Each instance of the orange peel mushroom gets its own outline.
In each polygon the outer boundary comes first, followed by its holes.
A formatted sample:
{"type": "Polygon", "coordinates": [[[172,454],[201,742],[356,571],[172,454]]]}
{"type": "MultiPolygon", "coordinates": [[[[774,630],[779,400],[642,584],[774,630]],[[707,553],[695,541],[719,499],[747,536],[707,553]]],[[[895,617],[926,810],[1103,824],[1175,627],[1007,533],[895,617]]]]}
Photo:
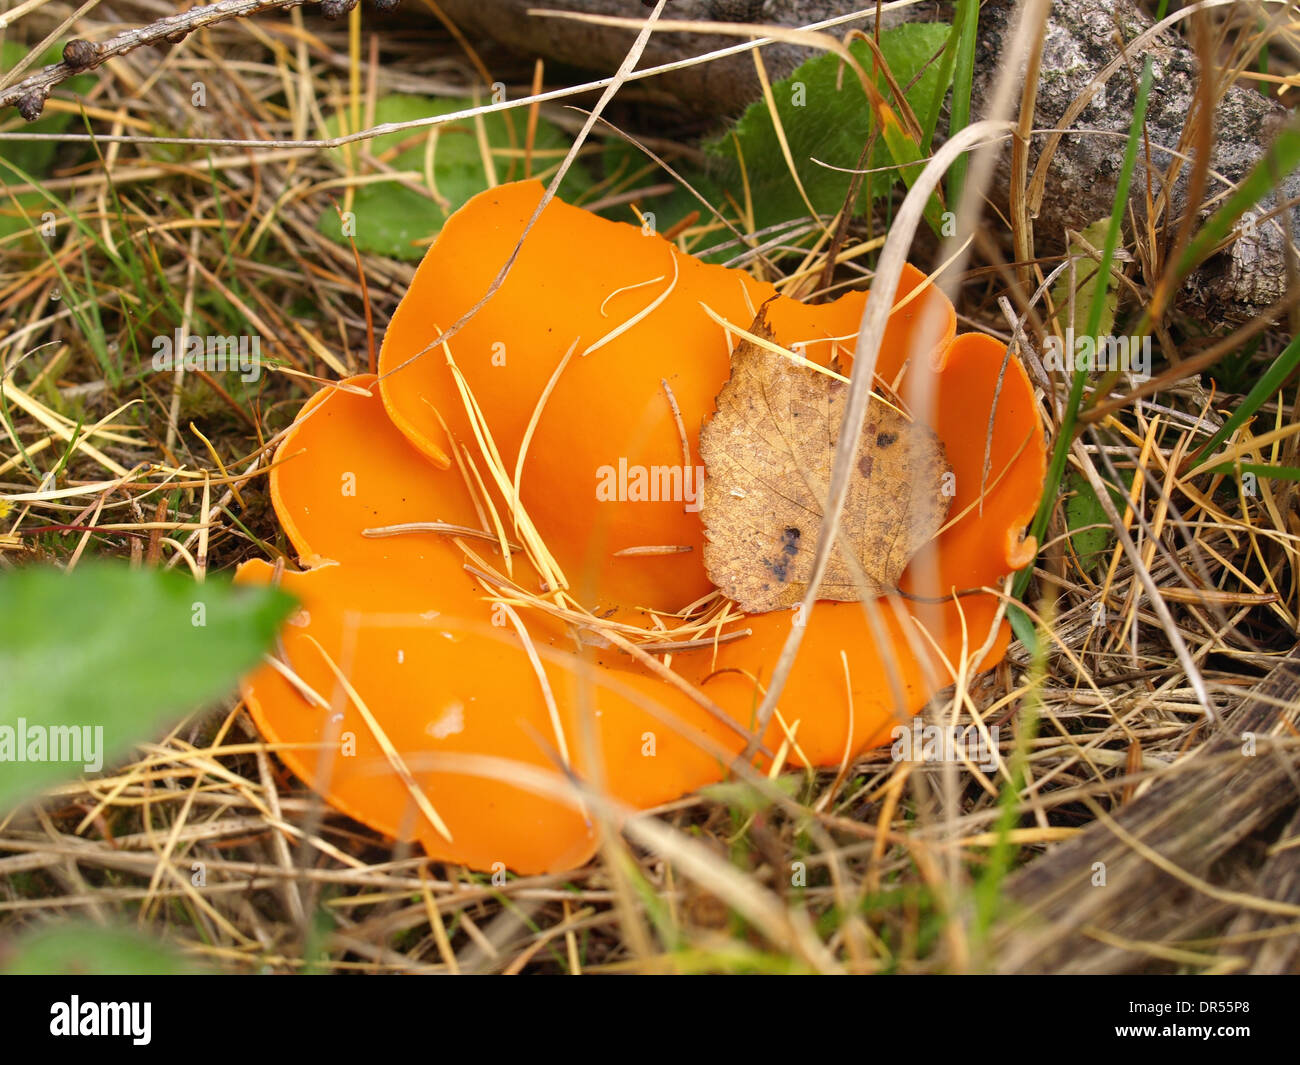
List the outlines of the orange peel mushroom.
{"type": "Polygon", "coordinates": [[[924,395],[956,478],[948,525],[907,568],[899,595],[869,603],[822,603],[804,620],[789,610],[743,617],[712,588],[702,565],[703,528],[696,506],[699,431],[729,373],[727,324],[746,330],[764,301],[777,340],[824,366],[851,351],[867,294],[853,291],[828,304],[803,305],[741,271],[703,263],[655,236],[554,200],[542,211],[502,284],[446,343],[433,343],[483,299],[544,193],[536,181],[484,191],[451,217],[422,262],[385,335],[377,375],[356,376],[311,398],[281,443],[270,479],[272,503],[305,570],[279,573],[262,560],[243,564],[240,581],[278,581],[302,602],[273,659],[243,682],[244,697],[258,727],[293,771],[339,809],[389,836],[418,839],[432,857],[484,870],[559,871],[583,864],[598,847],[601,820],[589,800],[606,795],[619,811],[647,809],[722,778],[748,743],[755,710],[792,624],[807,624],[801,650],[756,759],[832,766],[881,741],[953,680],[960,661],[984,669],[999,661],[1010,639],[994,593],[952,594],[994,584],[1032,558],[1035,546],[1022,539],[1043,487],[1044,447],[1034,394],[1021,366],[996,339],[978,334],[955,336],[955,313],[945,297],[909,266],[878,358],[877,375],[901,396],[924,395]],[[632,498],[624,471],[678,468],[673,498],[632,498]]]}

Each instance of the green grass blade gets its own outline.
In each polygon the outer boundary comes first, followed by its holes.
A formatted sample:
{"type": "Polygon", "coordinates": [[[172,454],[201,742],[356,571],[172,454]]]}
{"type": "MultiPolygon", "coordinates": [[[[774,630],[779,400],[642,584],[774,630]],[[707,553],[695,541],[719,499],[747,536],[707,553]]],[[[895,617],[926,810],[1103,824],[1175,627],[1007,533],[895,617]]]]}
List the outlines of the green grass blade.
{"type": "Polygon", "coordinates": [[[1253,416],[1268,398],[1278,391],[1286,380],[1300,365],[1300,335],[1290,342],[1217,432],[1188,459],[1189,466],[1202,455],[1211,454],[1253,416]]]}
{"type": "Polygon", "coordinates": [[[1300,119],[1294,119],[1282,129],[1264,156],[1204,225],[1181,255],[1178,264],[1178,274],[1183,277],[1210,255],[1219,244],[1227,238],[1238,221],[1245,213],[1277,187],[1282,179],[1300,166],[1300,119]]]}
{"type": "MultiPolygon", "coordinates": [[[[970,124],[971,105],[979,11],[979,0],[959,0],[953,23],[953,29],[957,42],[954,67],[953,95],[949,128],[949,138],[970,124]]],[[[954,162],[948,173],[948,202],[955,211],[959,203],[968,165],[967,157],[963,155],[954,162]]]]}
{"type": "MultiPolygon", "coordinates": [[[[1113,203],[1112,212],[1089,310],[1086,336],[1094,336],[1105,308],[1107,285],[1122,229],[1123,216],[1127,206],[1130,186],[1142,137],[1153,74],[1152,58],[1148,56],[1143,68],[1122,167],[1113,203]]],[[[1042,499],[1030,532],[1040,543],[1051,516],[1064,474],[1070,448],[1072,444],[1086,381],[1086,371],[1076,369],[1052,454],[1042,499]]],[[[1017,575],[1014,591],[1017,596],[1022,595],[1030,579],[1033,566],[1028,566],[1017,575]]]]}
{"type": "Polygon", "coordinates": [[[1249,473],[1257,476],[1271,479],[1292,480],[1300,480],[1300,468],[1295,467],[1275,466],[1263,463],[1242,463],[1238,464],[1225,464],[1211,468],[1208,472],[1219,474],[1233,475],[1240,473],[1249,473]]]}

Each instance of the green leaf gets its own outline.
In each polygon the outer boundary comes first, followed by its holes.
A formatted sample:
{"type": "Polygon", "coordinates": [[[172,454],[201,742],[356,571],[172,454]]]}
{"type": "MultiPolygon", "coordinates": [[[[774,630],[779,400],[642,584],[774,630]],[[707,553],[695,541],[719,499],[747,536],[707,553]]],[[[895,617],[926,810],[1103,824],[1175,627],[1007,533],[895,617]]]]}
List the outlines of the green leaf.
{"type": "MultiPolygon", "coordinates": [[[[748,781],[738,780],[723,782],[706,786],[700,789],[700,794],[712,800],[749,814],[757,813],[769,807],[773,800],[770,795],[761,790],[748,781]]],[[[767,785],[788,796],[793,796],[798,789],[799,779],[795,774],[788,774],[769,781],[767,785]]]]}
{"type": "MultiPolygon", "coordinates": [[[[923,154],[920,146],[903,127],[901,119],[890,110],[883,123],[883,136],[890,155],[897,162],[901,164],[898,169],[908,189],[912,188],[924,169],[923,154]]],[[[937,192],[932,191],[928,197],[923,217],[937,236],[942,234],[944,205],[937,192]]]]}
{"type": "MultiPolygon", "coordinates": [[[[666,183],[674,185],[670,192],[636,197],[632,202],[643,214],[653,213],[656,232],[664,233],[695,211],[699,212],[701,226],[716,222],[716,216],[687,188],[679,183],[635,146],[620,138],[610,138],[601,152],[601,167],[607,183],[602,189],[602,197],[666,183]]],[[[674,163],[674,169],[711,204],[722,209],[725,216],[730,216],[722,190],[706,172],[674,163]]],[[[596,213],[613,220],[635,224],[636,217],[629,203],[619,202],[600,209],[596,213]]],[[[720,230],[703,238],[711,246],[730,240],[731,233],[720,230]]],[[[734,255],[744,249],[735,246],[727,255],[734,255]]]]}
{"type": "MultiPolygon", "coordinates": [[[[401,259],[419,259],[450,214],[488,186],[475,120],[467,119],[440,126],[397,132],[334,150],[342,166],[348,151],[368,154],[403,177],[356,186],[351,208],[355,218],[354,241],[360,250],[401,259]],[[429,138],[434,137],[432,167],[434,190],[429,188],[426,166],[429,138]]],[[[509,113],[495,112],[481,116],[484,134],[492,150],[497,182],[523,178],[524,122],[515,123],[509,113]]],[[[376,101],[375,123],[400,123],[458,112],[475,106],[472,100],[431,98],[396,93],[376,101]]],[[[538,121],[533,148],[532,174],[548,181],[572,141],[563,131],[545,120],[538,121]]],[[[575,161],[558,190],[563,198],[574,202],[591,186],[591,178],[580,161],[575,161]]],[[[318,230],[343,244],[348,244],[337,210],[330,204],[320,218],[318,230]]],[[[327,136],[334,137],[345,131],[337,115],[327,120],[327,136]]],[[[359,165],[358,173],[371,173],[369,166],[359,165]]]]}
{"type": "Polygon", "coordinates": [[[25,936],[8,948],[0,974],[35,976],[41,975],[94,976],[139,975],[186,975],[199,971],[171,948],[131,930],[100,927],[79,922],[69,922],[46,927],[25,936]]]}
{"type": "MultiPolygon", "coordinates": [[[[816,211],[831,216],[842,207],[853,177],[845,171],[860,168],[862,151],[874,129],[871,106],[855,74],[846,68],[840,77],[841,60],[831,53],[805,61],[791,76],[772,85],[774,100],[800,179],[816,211]]],[[[718,179],[740,200],[742,161],[752,190],[756,229],[808,214],[788,169],[767,104],[761,100],[751,104],[732,132],[705,146],[716,165],[718,179]]],[[[951,69],[935,58],[944,48],[950,28],[941,23],[910,23],[881,32],[880,49],[916,115],[929,115],[948,90],[951,69]]],[[[856,208],[859,215],[893,186],[899,171],[874,174],[863,180],[856,208]]],[[[869,168],[914,162],[915,151],[894,159],[881,138],[866,164],[869,168]]],[[[865,70],[872,71],[874,59],[867,45],[859,40],[849,48],[865,70]]],[[[876,82],[887,95],[883,75],[876,82]]]]}
{"type": "Polygon", "coordinates": [[[1018,603],[1013,602],[1008,604],[1007,611],[1007,618],[1016,637],[1032,654],[1037,654],[1040,646],[1036,628],[1033,622],[1018,603]]]}
{"type": "MultiPolygon", "coordinates": [[[[1052,298],[1064,330],[1069,328],[1072,336],[1084,336],[1088,326],[1091,303],[1096,293],[1099,265],[1087,248],[1099,253],[1104,245],[1109,231],[1110,219],[1105,217],[1086,226],[1069,244],[1068,255],[1075,257],[1072,301],[1070,269],[1063,271],[1052,288],[1052,298]],[[1069,316],[1072,303],[1074,316],[1069,316]]],[[[1119,286],[1122,282],[1123,270],[1121,265],[1113,262],[1105,285],[1102,311],[1098,320],[1097,335],[1109,335],[1112,330],[1118,305],[1119,286]]],[[[1069,350],[1069,365],[1073,366],[1073,351],[1069,350]]]]}
{"type": "MultiPolygon", "coordinates": [[[[1068,494],[1065,505],[1066,520],[1072,548],[1084,572],[1092,572],[1107,561],[1114,538],[1114,533],[1105,509],[1087,478],[1077,470],[1070,473],[1066,482],[1068,494]]],[[[1107,484],[1114,506],[1122,514],[1127,506],[1127,494],[1113,485],[1107,484]]],[[[1132,479],[1132,471],[1121,471],[1127,487],[1132,479]]]]}
{"type": "Polygon", "coordinates": [[[54,781],[103,767],[172,721],[227,693],[240,675],[255,666],[294,603],[278,589],[235,585],[213,578],[200,585],[184,574],[98,562],[83,564],[70,574],[52,567],[30,566],[0,576],[0,812],[54,781]]]}

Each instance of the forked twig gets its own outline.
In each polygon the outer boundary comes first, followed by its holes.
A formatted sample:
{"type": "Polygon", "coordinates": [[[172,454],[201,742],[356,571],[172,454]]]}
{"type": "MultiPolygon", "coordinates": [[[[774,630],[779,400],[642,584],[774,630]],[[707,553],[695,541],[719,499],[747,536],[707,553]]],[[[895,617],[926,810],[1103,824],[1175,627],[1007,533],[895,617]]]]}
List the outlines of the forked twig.
{"type": "MultiPolygon", "coordinates": [[[[351,10],[358,0],[218,0],[158,20],[148,25],[127,30],[99,43],[79,38],[70,39],[63,49],[63,63],[53,64],[13,85],[0,90],[0,106],[16,106],[25,119],[32,121],[39,117],[51,90],[77,74],[97,68],[109,60],[146,46],[176,44],[198,30],[236,19],[248,17],[270,10],[285,10],[317,3],[327,18],[337,18],[351,10]]],[[[395,0],[374,0],[382,11],[395,6],[395,0]]]]}

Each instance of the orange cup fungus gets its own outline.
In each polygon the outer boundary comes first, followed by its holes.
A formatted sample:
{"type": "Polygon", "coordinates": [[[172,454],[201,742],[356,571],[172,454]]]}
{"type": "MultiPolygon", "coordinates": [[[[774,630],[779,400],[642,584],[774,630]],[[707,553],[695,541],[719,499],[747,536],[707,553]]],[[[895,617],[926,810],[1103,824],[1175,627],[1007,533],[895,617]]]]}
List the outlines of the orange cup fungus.
{"type": "Polygon", "coordinates": [[[766,730],[756,764],[835,766],[885,740],[984,647],[981,669],[1000,661],[1009,637],[992,593],[951,593],[993,585],[1033,557],[1022,535],[1041,494],[1045,454],[1035,400],[1023,370],[991,336],[955,334],[954,308],[916,269],[904,273],[876,372],[898,397],[927,394],[928,424],[943,442],[956,484],[947,525],[906,570],[900,595],[865,603],[822,602],[805,620],[789,609],[744,617],[711,586],[702,562],[697,435],[729,373],[729,324],[747,330],[764,300],[778,342],[825,366],[835,354],[848,366],[867,293],[851,292],[828,304],[802,305],[743,272],[700,262],[661,238],[553,200],[540,215],[502,286],[447,343],[429,345],[480,301],[516,245],[544,190],[534,181],[486,190],[453,215],[422,262],[385,335],[378,371],[323,389],[306,404],[279,449],[270,480],[272,502],[305,570],[279,573],[260,559],[241,566],[240,581],[279,582],[302,602],[273,659],[244,681],[244,698],[258,726],[292,771],[345,813],[392,837],[418,839],[432,857],[484,870],[563,871],[593,855],[600,830],[589,796],[606,795],[623,809],[646,809],[721,779],[740,752],[791,624],[807,624],[801,650],[766,730]]]}

